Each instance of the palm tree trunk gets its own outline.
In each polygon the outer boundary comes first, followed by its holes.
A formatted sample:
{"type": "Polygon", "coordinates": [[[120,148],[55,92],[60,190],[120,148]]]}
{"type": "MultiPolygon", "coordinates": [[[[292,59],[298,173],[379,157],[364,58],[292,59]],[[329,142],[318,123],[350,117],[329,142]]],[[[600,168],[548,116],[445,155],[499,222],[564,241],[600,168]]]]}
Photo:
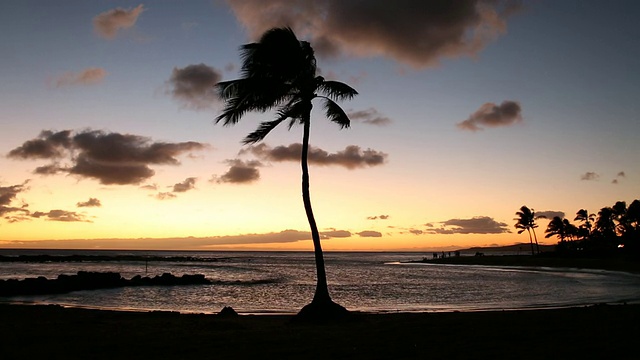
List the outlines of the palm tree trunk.
{"type": "Polygon", "coordinates": [[[533,240],[531,235],[531,231],[528,227],[527,230],[529,235],[531,248],[532,255],[535,255],[535,252],[533,244],[533,240]]]}
{"type": "Polygon", "coordinates": [[[540,253],[539,246],[537,238],[535,231],[535,229],[533,229],[534,239],[535,239],[536,249],[538,254],[540,253]]]}
{"type": "Polygon", "coordinates": [[[313,300],[314,303],[331,302],[329,294],[323,255],[318,228],[313,214],[310,197],[310,188],[308,164],[307,156],[308,152],[310,127],[310,113],[304,121],[304,129],[301,159],[302,175],[302,194],[305,211],[310,227],[314,249],[316,267],[317,279],[316,289],[313,300]]]}

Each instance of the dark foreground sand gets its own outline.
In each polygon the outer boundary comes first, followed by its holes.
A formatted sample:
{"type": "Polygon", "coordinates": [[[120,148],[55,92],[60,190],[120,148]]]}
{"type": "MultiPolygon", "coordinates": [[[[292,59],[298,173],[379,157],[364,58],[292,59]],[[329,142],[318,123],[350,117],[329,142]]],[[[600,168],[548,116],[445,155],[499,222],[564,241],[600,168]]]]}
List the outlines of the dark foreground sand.
{"type": "Polygon", "coordinates": [[[144,313],[61,308],[57,306],[0,305],[0,359],[285,359],[397,359],[401,358],[438,359],[640,359],[640,305],[601,305],[567,309],[454,313],[389,314],[385,315],[357,314],[351,322],[316,324],[291,323],[291,316],[240,316],[236,318],[224,318],[214,315],[183,314],[150,312],[144,313]]]}

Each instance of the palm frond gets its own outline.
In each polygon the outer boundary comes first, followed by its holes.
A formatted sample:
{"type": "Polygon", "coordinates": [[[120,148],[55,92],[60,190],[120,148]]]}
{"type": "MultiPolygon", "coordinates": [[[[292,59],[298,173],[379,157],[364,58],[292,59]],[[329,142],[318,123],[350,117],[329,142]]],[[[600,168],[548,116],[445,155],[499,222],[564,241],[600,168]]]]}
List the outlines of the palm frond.
{"type": "Polygon", "coordinates": [[[318,86],[318,91],[327,96],[333,100],[337,101],[350,100],[359,93],[356,90],[344,83],[336,81],[325,81],[320,82],[318,86]]]}
{"type": "MultiPolygon", "coordinates": [[[[263,140],[275,127],[288,118],[291,118],[293,123],[294,122],[301,119],[305,116],[305,112],[308,112],[308,105],[305,105],[305,102],[295,97],[277,110],[278,117],[272,121],[262,122],[256,130],[243,139],[243,144],[252,144],[263,140]]],[[[291,123],[289,128],[291,128],[291,123]]]]}
{"type": "Polygon", "coordinates": [[[244,145],[253,144],[261,141],[277,126],[285,119],[280,118],[272,121],[262,122],[256,130],[245,137],[242,142],[244,145]]]}
{"type": "Polygon", "coordinates": [[[333,101],[329,99],[324,99],[324,103],[325,113],[328,119],[333,122],[338,124],[341,129],[348,128],[350,127],[350,119],[344,111],[338,104],[333,101]]]}

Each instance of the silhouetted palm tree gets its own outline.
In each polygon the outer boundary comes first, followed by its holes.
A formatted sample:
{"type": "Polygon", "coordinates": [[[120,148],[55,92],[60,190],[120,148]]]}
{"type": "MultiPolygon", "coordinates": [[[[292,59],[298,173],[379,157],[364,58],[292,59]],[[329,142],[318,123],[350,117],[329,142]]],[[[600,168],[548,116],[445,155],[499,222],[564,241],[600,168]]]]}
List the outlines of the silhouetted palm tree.
{"type": "Polygon", "coordinates": [[[574,225],[570,223],[568,219],[563,219],[556,215],[549,223],[545,232],[546,233],[545,238],[549,238],[556,235],[560,240],[556,247],[556,251],[561,252],[573,251],[577,249],[576,243],[572,240],[578,237],[579,233],[578,228],[574,225]]]}
{"type": "Polygon", "coordinates": [[[520,234],[526,230],[528,232],[530,240],[532,255],[535,255],[535,249],[534,251],[533,241],[531,233],[533,229],[537,251],[539,254],[539,246],[537,240],[537,236],[535,236],[535,230],[538,226],[535,222],[535,212],[531,209],[526,206],[522,206],[518,212],[516,212],[517,218],[513,219],[518,221],[515,225],[516,228],[519,229],[518,234],[520,234]]]}
{"type": "Polygon", "coordinates": [[[625,214],[623,223],[624,225],[623,242],[626,250],[632,252],[638,252],[640,249],[640,200],[636,199],[628,206],[626,214],[625,214]]]}
{"type": "Polygon", "coordinates": [[[591,246],[594,250],[601,251],[608,251],[616,246],[617,239],[615,219],[616,219],[616,213],[612,207],[604,207],[599,211],[594,225],[594,229],[590,240],[594,242],[591,246]]]}
{"type": "Polygon", "coordinates": [[[545,238],[549,238],[553,236],[557,236],[561,241],[565,241],[567,237],[567,230],[565,222],[559,216],[555,216],[549,223],[545,232],[546,233],[545,238]]]}
{"type": "Polygon", "coordinates": [[[244,138],[243,144],[253,144],[261,141],[277,126],[287,119],[289,128],[297,124],[303,125],[303,138],[301,155],[303,203],[311,231],[315,257],[317,277],[316,291],[312,303],[301,310],[326,312],[336,308],[338,312],[345,310],[331,300],[328,289],[322,249],[318,230],[311,206],[307,155],[309,146],[310,116],[314,99],[320,99],[324,108],[326,117],[342,129],[350,127],[350,119],[336,102],[353,98],[358,93],[352,87],[340,82],[326,80],[316,74],[316,61],[313,50],[308,42],[299,41],[290,28],[275,28],[264,33],[259,42],[243,45],[240,50],[242,59],[241,78],[229,81],[221,82],[216,85],[219,94],[226,104],[221,115],[217,117],[216,122],[222,121],[224,125],[235,125],[247,112],[254,111],[264,112],[275,109],[277,115],[274,120],[262,122],[255,131],[244,138]]]}
{"type": "Polygon", "coordinates": [[[588,238],[591,233],[592,225],[595,220],[595,214],[589,214],[587,210],[581,208],[576,214],[574,221],[581,221],[582,223],[579,228],[579,233],[580,237],[584,240],[584,239],[588,238]]]}

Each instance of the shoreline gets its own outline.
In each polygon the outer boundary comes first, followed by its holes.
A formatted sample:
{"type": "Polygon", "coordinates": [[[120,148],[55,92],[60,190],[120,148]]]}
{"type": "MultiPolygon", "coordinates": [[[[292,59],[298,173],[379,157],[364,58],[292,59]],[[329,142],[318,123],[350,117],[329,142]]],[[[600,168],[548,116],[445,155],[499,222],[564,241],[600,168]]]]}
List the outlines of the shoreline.
{"type": "Polygon", "coordinates": [[[596,305],[561,309],[471,312],[372,314],[356,312],[349,320],[318,324],[291,323],[292,315],[222,317],[211,315],[164,312],[129,312],[64,308],[52,305],[0,305],[0,315],[4,324],[0,329],[0,351],[5,359],[30,358],[104,359],[177,358],[306,358],[310,359],[331,358],[370,359],[403,358],[515,358],[524,359],[547,358],[605,358],[628,359],[635,357],[637,338],[640,334],[640,305],[596,305]]]}
{"type": "Polygon", "coordinates": [[[612,257],[608,258],[554,257],[523,255],[493,255],[489,254],[482,256],[471,256],[449,257],[433,259],[427,258],[413,261],[403,262],[405,264],[426,264],[449,265],[501,266],[514,267],[526,267],[549,268],[560,270],[574,269],[587,270],[595,270],[614,271],[640,274],[640,261],[623,258],[612,257]]]}

